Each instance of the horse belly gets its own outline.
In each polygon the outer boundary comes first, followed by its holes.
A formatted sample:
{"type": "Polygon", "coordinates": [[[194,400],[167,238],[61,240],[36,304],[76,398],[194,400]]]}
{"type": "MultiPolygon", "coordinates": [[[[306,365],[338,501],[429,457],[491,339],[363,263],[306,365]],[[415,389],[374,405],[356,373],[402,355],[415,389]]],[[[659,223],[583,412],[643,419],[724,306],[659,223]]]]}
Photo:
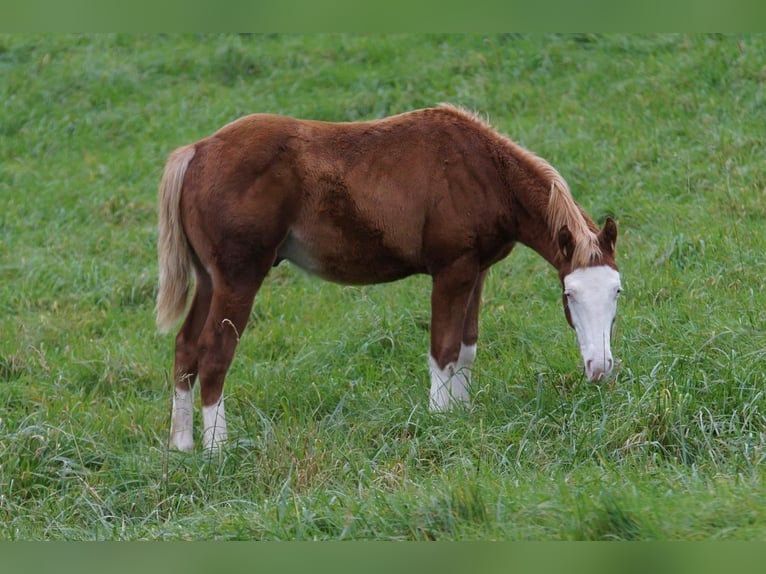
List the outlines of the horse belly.
{"type": "Polygon", "coordinates": [[[341,237],[329,235],[322,238],[292,230],[278,249],[278,257],[289,261],[300,268],[323,279],[337,283],[358,285],[391,282],[422,271],[422,266],[412,257],[406,257],[380,244],[372,238],[369,243],[359,244],[349,244],[343,241],[341,237]]]}

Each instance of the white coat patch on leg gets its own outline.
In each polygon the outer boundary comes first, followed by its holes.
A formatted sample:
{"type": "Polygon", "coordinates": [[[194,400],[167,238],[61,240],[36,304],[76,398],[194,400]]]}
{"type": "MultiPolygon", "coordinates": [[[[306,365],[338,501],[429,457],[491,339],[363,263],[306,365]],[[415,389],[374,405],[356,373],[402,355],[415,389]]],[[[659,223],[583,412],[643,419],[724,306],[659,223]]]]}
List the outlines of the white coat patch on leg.
{"type": "Polygon", "coordinates": [[[227,439],[227,430],[223,395],[216,404],[202,408],[203,422],[203,447],[206,449],[215,449],[223,445],[227,439]]]}
{"type": "Polygon", "coordinates": [[[448,364],[443,370],[439,368],[435,360],[429,355],[429,366],[431,386],[430,389],[430,399],[429,406],[430,410],[436,412],[449,410],[450,406],[450,380],[454,373],[454,364],[448,364]]]}
{"type": "Polygon", "coordinates": [[[192,432],[193,424],[193,398],[192,391],[182,389],[174,388],[171,421],[171,427],[169,445],[170,448],[185,452],[191,451],[193,447],[193,436],[192,432]]]}
{"type": "Polygon", "coordinates": [[[467,396],[467,391],[470,386],[471,382],[472,368],[476,358],[477,350],[476,344],[470,345],[461,344],[461,347],[457,363],[456,370],[458,374],[463,374],[466,382],[466,398],[467,396]]]}
{"type": "Polygon", "coordinates": [[[466,364],[460,368],[459,363],[448,363],[444,369],[440,369],[433,357],[429,356],[429,365],[431,385],[429,407],[431,411],[438,412],[450,410],[455,404],[463,404],[467,406],[469,402],[468,389],[470,382],[470,367],[466,364]]]}

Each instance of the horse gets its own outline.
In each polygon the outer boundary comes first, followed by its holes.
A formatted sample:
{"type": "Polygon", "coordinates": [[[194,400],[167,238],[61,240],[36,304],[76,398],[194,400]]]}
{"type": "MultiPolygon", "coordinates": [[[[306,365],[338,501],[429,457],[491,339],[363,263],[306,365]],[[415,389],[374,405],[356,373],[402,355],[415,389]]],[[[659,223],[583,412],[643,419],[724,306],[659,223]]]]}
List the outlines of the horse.
{"type": "Polygon", "coordinates": [[[165,333],[184,315],[192,285],[195,293],[175,340],[170,448],[188,452],[193,448],[192,420],[193,384],[200,381],[204,449],[218,449],[227,439],[223,385],[237,345],[249,319],[254,298],[271,268],[286,260],[316,276],[336,283],[360,285],[395,281],[414,274],[428,274],[432,277],[429,367],[430,377],[429,409],[441,412],[468,403],[472,369],[476,358],[482,288],[490,267],[507,256],[518,242],[533,249],[558,271],[566,320],[576,333],[587,379],[594,382],[609,376],[614,366],[610,343],[621,279],[615,260],[617,224],[608,216],[600,229],[575,201],[564,178],[549,163],[495,130],[487,121],[462,108],[443,104],[375,120],[335,123],[268,114],[250,114],[227,124],[209,136],[170,153],[159,189],[157,326],[165,333]]]}

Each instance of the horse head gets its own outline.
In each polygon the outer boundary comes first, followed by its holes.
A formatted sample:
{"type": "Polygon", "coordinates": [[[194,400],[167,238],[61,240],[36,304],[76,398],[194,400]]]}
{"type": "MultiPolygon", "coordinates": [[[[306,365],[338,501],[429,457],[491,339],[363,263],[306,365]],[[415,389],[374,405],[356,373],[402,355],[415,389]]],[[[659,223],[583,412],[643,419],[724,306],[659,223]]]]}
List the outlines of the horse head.
{"type": "Polygon", "coordinates": [[[598,248],[586,265],[572,263],[575,250],[575,238],[566,226],[562,227],[558,234],[558,245],[565,264],[560,271],[563,290],[563,305],[567,320],[576,333],[583,361],[586,376],[593,382],[606,378],[611,374],[614,364],[610,346],[612,329],[615,320],[618,298],[622,289],[619,271],[615,262],[615,248],[617,236],[617,227],[613,218],[607,218],[603,228],[597,234],[598,248]]]}

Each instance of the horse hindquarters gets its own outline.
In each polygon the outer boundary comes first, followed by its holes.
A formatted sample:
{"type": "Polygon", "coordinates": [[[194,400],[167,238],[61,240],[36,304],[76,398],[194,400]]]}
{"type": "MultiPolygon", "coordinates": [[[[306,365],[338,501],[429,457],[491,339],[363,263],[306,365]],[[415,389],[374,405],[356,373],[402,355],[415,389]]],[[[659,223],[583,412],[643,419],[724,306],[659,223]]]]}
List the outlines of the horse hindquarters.
{"type": "MultiPolygon", "coordinates": [[[[226,423],[223,401],[224,379],[232,361],[239,338],[245,329],[256,293],[275,260],[277,247],[287,233],[295,197],[281,191],[265,171],[256,185],[254,175],[246,170],[246,165],[233,160],[226,165],[220,163],[221,156],[231,157],[236,141],[204,140],[184,149],[194,150],[178,175],[170,179],[172,187],[163,185],[165,192],[161,194],[161,227],[172,230],[172,244],[177,247],[173,252],[193,263],[197,281],[193,302],[175,341],[174,394],[170,447],[189,451],[192,447],[192,387],[196,376],[200,382],[203,423],[203,444],[206,449],[216,447],[226,440],[226,423]]],[[[160,256],[161,273],[174,268],[173,258],[160,256]]],[[[173,308],[183,310],[185,299],[179,304],[181,289],[176,289],[173,308]]],[[[167,171],[175,171],[177,151],[169,161],[167,171]]],[[[174,318],[170,313],[160,314],[158,309],[158,316],[174,318]]],[[[188,290],[188,271],[185,279],[188,290]]]]}

